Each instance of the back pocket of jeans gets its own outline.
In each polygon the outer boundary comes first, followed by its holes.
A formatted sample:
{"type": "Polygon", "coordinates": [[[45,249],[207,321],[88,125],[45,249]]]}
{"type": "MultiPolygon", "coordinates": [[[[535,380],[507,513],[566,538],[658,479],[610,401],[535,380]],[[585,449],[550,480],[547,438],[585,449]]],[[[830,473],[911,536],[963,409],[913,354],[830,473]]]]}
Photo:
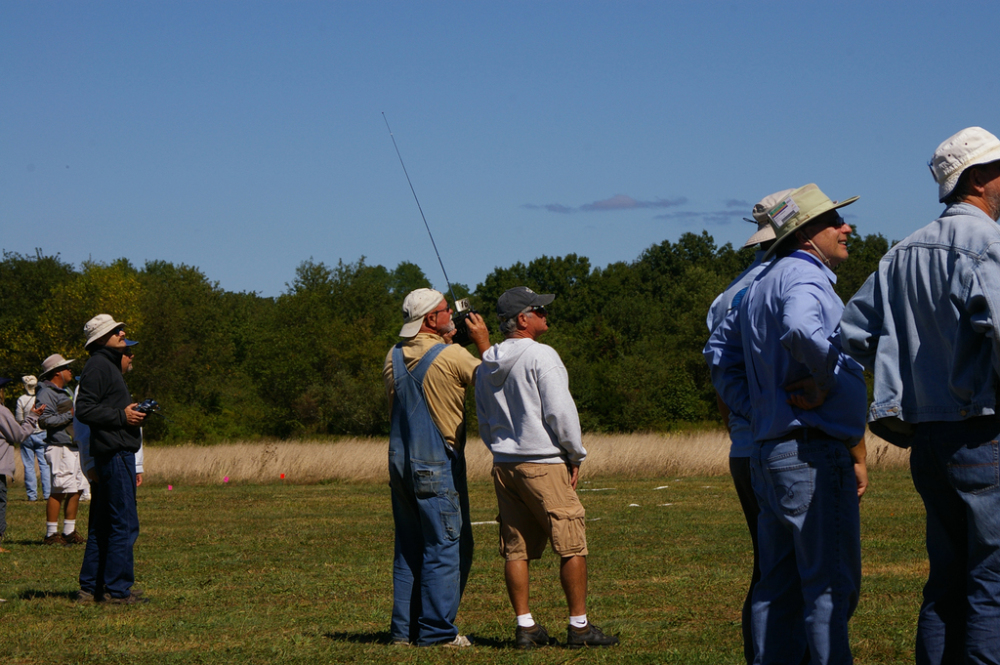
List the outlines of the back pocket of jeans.
{"type": "Polygon", "coordinates": [[[1000,463],[998,463],[998,441],[992,441],[973,447],[962,447],[951,456],[951,461],[947,464],[949,477],[956,490],[964,493],[975,494],[987,492],[1000,487],[1000,463]]]}
{"type": "Polygon", "coordinates": [[[792,516],[801,514],[807,511],[810,505],[814,490],[816,470],[808,464],[799,464],[791,466],[772,468],[768,470],[773,481],[775,496],[784,514],[792,516]]]}

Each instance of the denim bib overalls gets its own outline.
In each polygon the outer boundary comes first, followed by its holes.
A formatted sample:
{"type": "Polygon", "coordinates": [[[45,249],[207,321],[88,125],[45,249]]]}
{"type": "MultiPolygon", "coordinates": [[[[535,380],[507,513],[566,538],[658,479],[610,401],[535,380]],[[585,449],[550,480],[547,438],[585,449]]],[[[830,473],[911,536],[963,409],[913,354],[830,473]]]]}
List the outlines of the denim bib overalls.
{"type": "Polygon", "coordinates": [[[389,453],[389,467],[395,534],[395,548],[393,572],[394,602],[391,625],[391,639],[426,645],[452,640],[459,633],[454,623],[472,560],[472,537],[468,503],[464,449],[454,450],[447,443],[432,419],[423,395],[423,380],[430,366],[446,346],[439,344],[429,350],[412,371],[407,370],[400,344],[393,349],[392,362],[395,394],[392,407],[389,453]]]}

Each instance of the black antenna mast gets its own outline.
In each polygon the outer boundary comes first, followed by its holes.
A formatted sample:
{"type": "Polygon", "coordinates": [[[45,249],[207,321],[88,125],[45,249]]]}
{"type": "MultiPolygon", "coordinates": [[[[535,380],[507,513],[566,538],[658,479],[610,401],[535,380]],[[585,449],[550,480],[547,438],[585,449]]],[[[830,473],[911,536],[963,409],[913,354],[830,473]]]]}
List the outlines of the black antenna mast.
{"type": "Polygon", "coordinates": [[[453,302],[458,302],[449,279],[432,234],[416,193],[409,176],[390,127],[384,112],[382,112],[383,118],[385,122],[405,176],[415,200],[427,231],[447,284],[452,298],[453,302]]]}

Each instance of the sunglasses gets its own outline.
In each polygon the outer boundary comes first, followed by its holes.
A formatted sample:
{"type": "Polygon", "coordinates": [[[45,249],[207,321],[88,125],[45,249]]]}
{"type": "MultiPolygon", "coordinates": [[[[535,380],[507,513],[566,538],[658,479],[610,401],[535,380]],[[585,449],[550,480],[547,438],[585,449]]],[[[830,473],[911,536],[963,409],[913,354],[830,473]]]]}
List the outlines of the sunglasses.
{"type": "Polygon", "coordinates": [[[545,306],[533,306],[529,308],[529,311],[536,313],[542,316],[547,316],[547,311],[545,306]]]}

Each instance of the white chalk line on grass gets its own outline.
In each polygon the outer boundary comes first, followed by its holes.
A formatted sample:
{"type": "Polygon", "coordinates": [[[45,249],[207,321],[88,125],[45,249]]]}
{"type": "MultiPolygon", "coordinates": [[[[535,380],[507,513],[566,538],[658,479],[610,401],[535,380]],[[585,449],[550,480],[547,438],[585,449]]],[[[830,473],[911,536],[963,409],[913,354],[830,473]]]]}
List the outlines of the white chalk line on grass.
{"type": "Polygon", "coordinates": [[[618,489],[616,488],[586,488],[582,489],[578,489],[577,492],[587,492],[608,491],[613,491],[618,489]]]}

